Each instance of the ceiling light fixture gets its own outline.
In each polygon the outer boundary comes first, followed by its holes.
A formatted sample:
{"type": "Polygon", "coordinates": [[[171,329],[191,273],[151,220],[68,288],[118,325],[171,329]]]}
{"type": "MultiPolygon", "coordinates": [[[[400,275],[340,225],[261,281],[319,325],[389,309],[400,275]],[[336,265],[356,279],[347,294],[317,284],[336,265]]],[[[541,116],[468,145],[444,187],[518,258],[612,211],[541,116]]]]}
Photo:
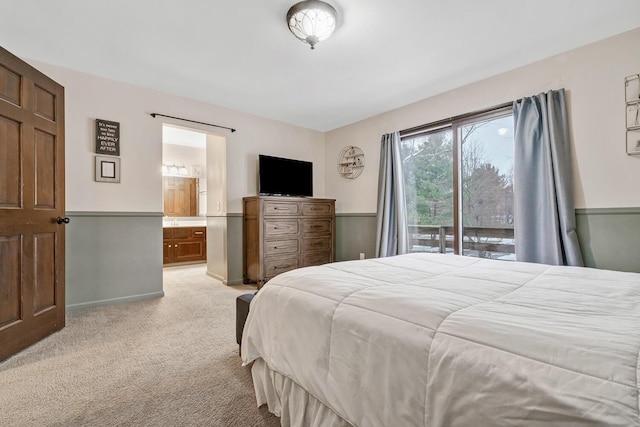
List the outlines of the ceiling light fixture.
{"type": "Polygon", "coordinates": [[[310,45],[311,49],[315,49],[315,45],[319,42],[328,38],[334,32],[337,22],[337,11],[329,4],[319,0],[306,0],[295,4],[289,10],[286,17],[287,23],[290,30],[298,39],[310,45]]]}

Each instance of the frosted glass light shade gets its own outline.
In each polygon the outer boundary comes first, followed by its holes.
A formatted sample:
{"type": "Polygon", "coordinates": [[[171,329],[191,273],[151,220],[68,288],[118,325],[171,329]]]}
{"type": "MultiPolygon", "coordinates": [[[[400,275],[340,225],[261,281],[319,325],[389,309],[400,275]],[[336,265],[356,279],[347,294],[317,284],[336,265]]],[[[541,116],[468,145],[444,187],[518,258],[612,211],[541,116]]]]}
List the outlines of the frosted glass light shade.
{"type": "Polygon", "coordinates": [[[287,21],[289,29],[297,38],[311,46],[311,49],[315,49],[315,45],[319,42],[328,38],[334,32],[337,22],[337,12],[330,4],[317,0],[306,0],[296,4],[290,8],[287,14],[287,21]]]}

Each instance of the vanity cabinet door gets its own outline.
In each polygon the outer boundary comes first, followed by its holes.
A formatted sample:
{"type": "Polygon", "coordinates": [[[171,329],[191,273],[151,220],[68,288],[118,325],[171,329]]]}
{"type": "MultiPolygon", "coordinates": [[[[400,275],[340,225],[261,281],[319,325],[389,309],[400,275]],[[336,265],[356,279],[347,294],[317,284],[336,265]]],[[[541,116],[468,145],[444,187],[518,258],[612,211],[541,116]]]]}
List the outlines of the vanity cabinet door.
{"type": "Polygon", "coordinates": [[[173,257],[173,253],[172,228],[163,228],[163,264],[165,264],[174,262],[173,257]]]}

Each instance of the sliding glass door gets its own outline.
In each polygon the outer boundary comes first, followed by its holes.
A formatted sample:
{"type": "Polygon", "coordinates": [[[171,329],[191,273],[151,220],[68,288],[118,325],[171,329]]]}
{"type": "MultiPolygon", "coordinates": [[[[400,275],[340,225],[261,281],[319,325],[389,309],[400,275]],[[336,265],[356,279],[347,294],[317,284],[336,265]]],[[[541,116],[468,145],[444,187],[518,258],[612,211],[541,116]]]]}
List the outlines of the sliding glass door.
{"type": "Polygon", "coordinates": [[[487,258],[515,259],[515,243],[513,233],[513,117],[510,109],[502,109],[479,115],[475,115],[430,127],[426,126],[417,132],[402,137],[402,149],[406,203],[407,207],[411,251],[454,253],[487,258]]]}
{"type": "Polygon", "coordinates": [[[454,208],[453,137],[451,126],[443,129],[433,130],[411,138],[402,140],[402,149],[408,222],[410,226],[409,234],[413,236],[410,251],[442,252],[453,252],[453,230],[455,214],[454,208]]]}
{"type": "Polygon", "coordinates": [[[487,258],[515,259],[515,243],[513,233],[514,218],[513,205],[513,161],[514,157],[513,118],[510,112],[507,116],[503,115],[475,119],[458,125],[460,186],[459,185],[460,252],[465,255],[487,258]]]}

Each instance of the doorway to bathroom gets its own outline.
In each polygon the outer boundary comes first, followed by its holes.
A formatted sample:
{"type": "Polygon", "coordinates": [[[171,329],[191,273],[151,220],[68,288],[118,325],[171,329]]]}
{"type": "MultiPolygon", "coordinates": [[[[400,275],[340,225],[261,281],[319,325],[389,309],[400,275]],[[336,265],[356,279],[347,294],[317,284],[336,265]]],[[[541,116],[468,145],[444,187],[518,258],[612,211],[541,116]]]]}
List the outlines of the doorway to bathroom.
{"type": "Polygon", "coordinates": [[[215,270],[220,268],[221,263],[226,265],[226,251],[222,246],[225,239],[220,239],[219,216],[226,217],[226,137],[195,129],[164,123],[162,131],[163,154],[162,161],[163,226],[163,263],[164,267],[207,263],[207,275],[217,276],[215,270]]]}

